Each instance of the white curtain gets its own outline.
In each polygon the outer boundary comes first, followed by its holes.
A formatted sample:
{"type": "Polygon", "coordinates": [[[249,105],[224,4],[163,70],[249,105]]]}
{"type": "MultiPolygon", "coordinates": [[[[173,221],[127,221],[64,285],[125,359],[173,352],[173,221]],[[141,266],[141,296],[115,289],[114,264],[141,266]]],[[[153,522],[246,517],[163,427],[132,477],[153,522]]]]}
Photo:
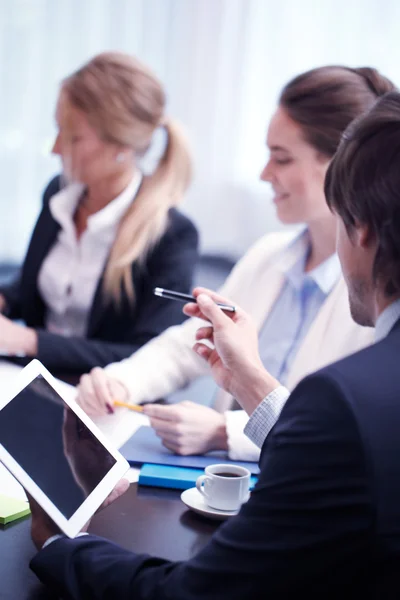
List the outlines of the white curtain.
{"type": "Polygon", "coordinates": [[[375,66],[400,84],[400,2],[396,0],[204,0],[0,0],[0,260],[21,260],[40,207],[42,190],[46,183],[59,169],[58,160],[49,154],[54,134],[54,110],[59,81],[96,53],[108,49],[117,49],[135,54],[150,65],[165,84],[169,98],[168,111],[185,125],[191,140],[195,164],[195,180],[182,208],[195,220],[201,232],[203,252],[224,254],[237,258],[264,232],[279,227],[271,205],[269,188],[257,180],[266,155],[265,131],[281,87],[293,76],[302,70],[329,63],[375,66]]]}

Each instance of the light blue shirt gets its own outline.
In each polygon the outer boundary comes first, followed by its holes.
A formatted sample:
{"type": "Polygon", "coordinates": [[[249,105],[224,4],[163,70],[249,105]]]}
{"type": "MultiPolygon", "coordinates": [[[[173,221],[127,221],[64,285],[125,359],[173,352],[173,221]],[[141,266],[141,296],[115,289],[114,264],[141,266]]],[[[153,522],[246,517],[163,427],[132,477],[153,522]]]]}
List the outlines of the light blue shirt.
{"type": "Polygon", "coordinates": [[[379,316],[376,322],[375,327],[375,342],[381,341],[383,339],[387,336],[397,321],[400,317],[400,300],[396,300],[387,307],[379,316]]]}
{"type": "Polygon", "coordinates": [[[285,277],[285,283],[266,320],[260,331],[259,340],[259,351],[263,364],[270,374],[285,385],[291,366],[304,339],[323,304],[332,289],[339,279],[341,272],[339,260],[335,253],[312,271],[305,272],[305,265],[311,248],[307,229],[289,245],[283,253],[280,269],[285,277]],[[296,261],[288,266],[286,258],[292,253],[296,245],[296,261]]]}
{"type": "MultiPolygon", "coordinates": [[[[290,395],[290,391],[283,386],[279,386],[268,395],[258,406],[252,414],[244,430],[244,432],[251,441],[257,446],[261,448],[267,436],[277,420],[283,407],[290,395]]],[[[387,336],[395,324],[400,318],[400,300],[397,300],[392,303],[381,313],[376,322],[375,327],[375,342],[379,342],[387,336]]]]}

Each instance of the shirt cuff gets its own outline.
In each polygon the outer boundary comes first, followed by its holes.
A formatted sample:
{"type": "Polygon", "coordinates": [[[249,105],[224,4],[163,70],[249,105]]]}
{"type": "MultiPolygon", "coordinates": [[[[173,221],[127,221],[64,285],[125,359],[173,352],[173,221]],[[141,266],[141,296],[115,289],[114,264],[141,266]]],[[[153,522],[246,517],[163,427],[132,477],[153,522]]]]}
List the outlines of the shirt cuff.
{"type": "Polygon", "coordinates": [[[275,424],[290,394],[289,390],[283,386],[279,386],[272,391],[269,395],[265,397],[251,415],[249,420],[244,430],[247,437],[258,447],[262,448],[265,440],[272,428],[275,424]]]}
{"type": "MultiPolygon", "coordinates": [[[[53,536],[52,536],[45,541],[42,547],[42,550],[53,542],[61,538],[65,537],[65,535],[63,534],[57,534],[53,536]]],[[[85,536],[83,535],[88,535],[87,532],[80,532],[76,537],[85,536]]]]}
{"type": "Polygon", "coordinates": [[[228,455],[231,460],[258,462],[260,455],[260,450],[244,433],[244,429],[248,421],[248,415],[242,410],[232,410],[224,413],[225,415],[228,450],[228,455]]]}

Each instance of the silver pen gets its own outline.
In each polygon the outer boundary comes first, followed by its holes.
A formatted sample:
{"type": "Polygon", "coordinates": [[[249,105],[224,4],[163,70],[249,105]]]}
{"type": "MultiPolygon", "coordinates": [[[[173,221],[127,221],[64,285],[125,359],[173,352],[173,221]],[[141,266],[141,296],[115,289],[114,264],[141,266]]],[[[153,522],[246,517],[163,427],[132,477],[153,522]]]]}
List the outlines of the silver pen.
{"type": "MultiPolygon", "coordinates": [[[[155,295],[161,297],[173,300],[184,302],[192,302],[196,303],[196,298],[188,294],[183,293],[156,287],[153,291],[155,295]]],[[[215,303],[224,311],[229,312],[235,312],[236,310],[235,306],[227,305],[219,303],[215,303]]]]}

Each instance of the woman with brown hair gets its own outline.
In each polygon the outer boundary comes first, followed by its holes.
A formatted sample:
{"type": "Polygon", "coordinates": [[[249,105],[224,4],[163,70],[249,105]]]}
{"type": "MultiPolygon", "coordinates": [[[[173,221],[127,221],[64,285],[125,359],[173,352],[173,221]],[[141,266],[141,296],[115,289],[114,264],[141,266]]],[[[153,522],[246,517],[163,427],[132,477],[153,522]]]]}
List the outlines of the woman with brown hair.
{"type": "MultiPolygon", "coordinates": [[[[269,156],[260,178],[272,186],[277,214],[283,224],[305,224],[301,233],[283,232],[268,234],[259,240],[236,265],[221,291],[221,295],[232,299],[252,316],[257,326],[260,354],[264,365],[273,376],[291,390],[305,375],[363,347],[372,341],[372,331],[356,325],[350,315],[346,287],[335,250],[336,222],[326,203],[324,192],[324,178],[333,155],[348,124],[372,106],[378,97],[394,88],[393,84],[372,68],[353,69],[342,66],[326,66],[303,73],[288,83],[281,93],[277,109],[270,122],[267,137],[269,156]]],[[[122,363],[109,365],[105,370],[97,369],[82,377],[78,397],[81,406],[90,414],[105,414],[113,396],[134,403],[153,401],[185,386],[198,377],[209,373],[208,365],[192,351],[199,322],[193,318],[180,326],[169,329],[122,363]]],[[[214,450],[227,450],[231,459],[258,460],[259,449],[242,433],[248,417],[244,411],[232,410],[235,401],[225,390],[219,390],[212,408],[189,401],[168,406],[147,404],[144,410],[165,446],[178,454],[199,454],[214,450]]],[[[263,424],[265,431],[270,431],[284,404],[278,399],[270,401],[270,419],[263,424]]]]}
{"type": "Polygon", "coordinates": [[[175,208],[181,200],[191,179],[191,162],[185,139],[178,126],[165,116],[165,94],[161,84],[147,67],[131,56],[119,53],[104,53],[97,56],[63,81],[57,104],[56,117],[58,132],[52,151],[62,159],[63,175],[51,181],[44,194],[44,202],[18,279],[11,286],[1,289],[0,348],[8,354],[36,357],[54,372],[78,375],[96,366],[123,359],[166,328],[182,321],[181,308],[171,301],[160,301],[153,296],[153,288],[157,286],[188,292],[197,256],[198,235],[195,226],[175,208]],[[138,159],[149,148],[155,129],[164,128],[167,139],[164,153],[152,175],[144,176],[138,166],[138,159]],[[26,325],[15,324],[12,319],[22,319],[26,325]]]}

